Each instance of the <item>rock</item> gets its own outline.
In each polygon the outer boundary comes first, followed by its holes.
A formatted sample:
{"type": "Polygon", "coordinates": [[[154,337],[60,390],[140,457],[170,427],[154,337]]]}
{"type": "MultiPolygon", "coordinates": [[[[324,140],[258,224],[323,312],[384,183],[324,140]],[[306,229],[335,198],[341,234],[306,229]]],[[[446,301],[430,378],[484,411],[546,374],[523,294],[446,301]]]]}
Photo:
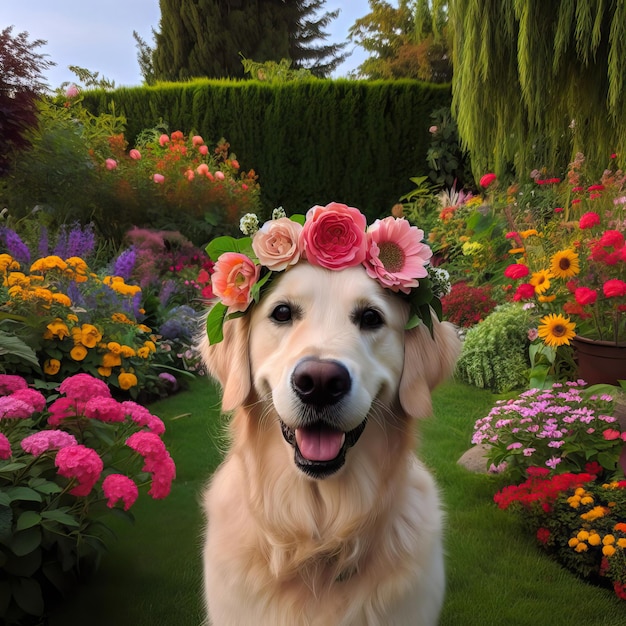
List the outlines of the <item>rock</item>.
{"type": "Polygon", "coordinates": [[[458,461],[458,464],[464,467],[471,472],[480,473],[487,473],[488,469],[488,462],[486,456],[489,447],[483,444],[478,444],[465,452],[458,461]]]}

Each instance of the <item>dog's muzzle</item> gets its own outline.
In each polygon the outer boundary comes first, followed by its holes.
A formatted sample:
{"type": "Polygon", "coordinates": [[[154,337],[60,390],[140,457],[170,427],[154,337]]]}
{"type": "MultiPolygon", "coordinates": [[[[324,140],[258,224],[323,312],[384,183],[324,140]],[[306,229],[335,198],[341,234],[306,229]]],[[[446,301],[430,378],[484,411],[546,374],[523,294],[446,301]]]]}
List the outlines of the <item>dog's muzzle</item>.
{"type": "Polygon", "coordinates": [[[364,430],[367,421],[366,417],[355,429],[345,432],[338,428],[334,418],[337,414],[336,407],[351,391],[351,377],[346,367],[337,361],[312,358],[306,358],[299,362],[292,373],[291,386],[302,405],[305,422],[303,426],[293,429],[281,421],[281,428],[285,440],[294,447],[294,461],[298,468],[314,478],[326,478],[340,469],[344,464],[347,450],[357,442],[364,430]]]}

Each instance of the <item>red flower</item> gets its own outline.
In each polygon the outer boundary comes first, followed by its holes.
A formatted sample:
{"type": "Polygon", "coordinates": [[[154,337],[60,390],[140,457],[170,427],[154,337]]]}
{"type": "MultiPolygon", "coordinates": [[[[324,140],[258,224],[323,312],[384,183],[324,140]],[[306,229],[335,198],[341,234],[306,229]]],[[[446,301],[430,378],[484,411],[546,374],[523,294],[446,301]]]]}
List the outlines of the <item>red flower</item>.
{"type": "Polygon", "coordinates": [[[621,599],[626,600],[626,586],[620,582],[618,581],[614,581],[613,586],[614,584],[614,590],[617,596],[621,599]]]}
{"type": "Polygon", "coordinates": [[[537,539],[540,543],[544,545],[547,544],[551,534],[549,530],[548,529],[544,527],[540,527],[537,531],[536,535],[537,539]]]}
{"type": "Polygon", "coordinates": [[[587,212],[580,217],[579,224],[579,228],[584,229],[589,229],[599,224],[600,224],[600,217],[597,213],[593,212],[587,212]]]}
{"type": "Polygon", "coordinates": [[[514,280],[525,277],[529,274],[529,269],[526,265],[519,263],[515,263],[510,265],[505,269],[504,274],[505,276],[514,280]]]}
{"type": "Polygon", "coordinates": [[[610,279],[605,282],[603,286],[603,292],[606,297],[621,297],[626,295],[626,282],[618,279],[610,279]]]}
{"type": "Polygon", "coordinates": [[[602,246],[612,248],[615,250],[620,249],[624,246],[625,239],[623,234],[619,231],[615,230],[606,230],[603,234],[598,243],[602,246]]]}
{"type": "Polygon", "coordinates": [[[585,287],[580,287],[575,290],[574,295],[577,303],[583,306],[589,305],[595,303],[597,299],[597,293],[595,290],[585,287]]]}
{"type": "Polygon", "coordinates": [[[533,298],[535,293],[535,289],[534,286],[528,283],[524,283],[519,285],[513,297],[513,301],[527,300],[533,298]]]}
{"type": "Polygon", "coordinates": [[[604,185],[600,184],[594,184],[596,185],[592,185],[587,188],[588,191],[600,191],[605,189],[604,185]]]}
{"type": "Polygon", "coordinates": [[[493,183],[495,182],[497,177],[494,173],[488,173],[486,174],[485,174],[481,177],[479,182],[480,186],[486,189],[487,188],[493,183]]]}

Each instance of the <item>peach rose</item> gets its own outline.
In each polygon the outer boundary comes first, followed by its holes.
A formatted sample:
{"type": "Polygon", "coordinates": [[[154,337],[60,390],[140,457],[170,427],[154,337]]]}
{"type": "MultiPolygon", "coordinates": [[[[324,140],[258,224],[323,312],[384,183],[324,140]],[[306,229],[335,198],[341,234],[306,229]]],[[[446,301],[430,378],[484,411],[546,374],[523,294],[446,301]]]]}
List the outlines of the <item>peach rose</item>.
{"type": "Polygon", "coordinates": [[[245,255],[239,253],[227,252],[220,255],[214,267],[214,272],[212,276],[212,291],[220,299],[222,303],[233,311],[239,311],[244,312],[248,307],[251,301],[251,288],[258,280],[261,268],[245,255]]]}
{"type": "Polygon", "coordinates": [[[302,226],[286,217],[267,221],[254,236],[252,242],[252,247],[257,257],[262,265],[273,271],[283,271],[290,265],[297,263],[300,257],[300,250],[298,246],[298,242],[302,226]]]}
{"type": "Polygon", "coordinates": [[[331,203],[326,206],[314,206],[307,212],[306,221],[300,236],[300,247],[304,252],[309,263],[331,269],[341,269],[361,264],[366,258],[366,218],[358,209],[338,203],[331,203]]]}

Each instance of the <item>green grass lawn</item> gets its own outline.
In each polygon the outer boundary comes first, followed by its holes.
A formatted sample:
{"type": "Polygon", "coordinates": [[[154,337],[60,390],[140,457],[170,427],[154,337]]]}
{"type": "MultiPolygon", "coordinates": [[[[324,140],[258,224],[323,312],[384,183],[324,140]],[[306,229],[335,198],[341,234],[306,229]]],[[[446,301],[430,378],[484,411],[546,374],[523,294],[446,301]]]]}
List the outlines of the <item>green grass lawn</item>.
{"type": "MultiPolygon", "coordinates": [[[[495,398],[488,392],[453,382],[442,386],[435,394],[435,417],[421,422],[421,456],[434,473],[441,488],[447,512],[446,536],[448,591],[440,626],[620,626],[626,623],[626,603],[617,599],[610,590],[598,588],[576,578],[542,553],[514,515],[496,508],[491,497],[501,485],[495,477],[470,473],[456,463],[469,444],[474,420],[486,414],[495,398]]],[[[100,625],[129,626],[199,626],[203,620],[200,553],[202,521],[199,500],[205,482],[218,463],[224,443],[214,387],[205,381],[195,381],[189,391],[153,405],[151,410],[163,418],[167,425],[166,442],[177,464],[177,477],[170,496],[165,501],[153,501],[143,493],[134,508],[137,523],[130,525],[124,520],[114,520],[117,536],[94,579],[78,588],[52,616],[48,626],[100,625]]]]}

